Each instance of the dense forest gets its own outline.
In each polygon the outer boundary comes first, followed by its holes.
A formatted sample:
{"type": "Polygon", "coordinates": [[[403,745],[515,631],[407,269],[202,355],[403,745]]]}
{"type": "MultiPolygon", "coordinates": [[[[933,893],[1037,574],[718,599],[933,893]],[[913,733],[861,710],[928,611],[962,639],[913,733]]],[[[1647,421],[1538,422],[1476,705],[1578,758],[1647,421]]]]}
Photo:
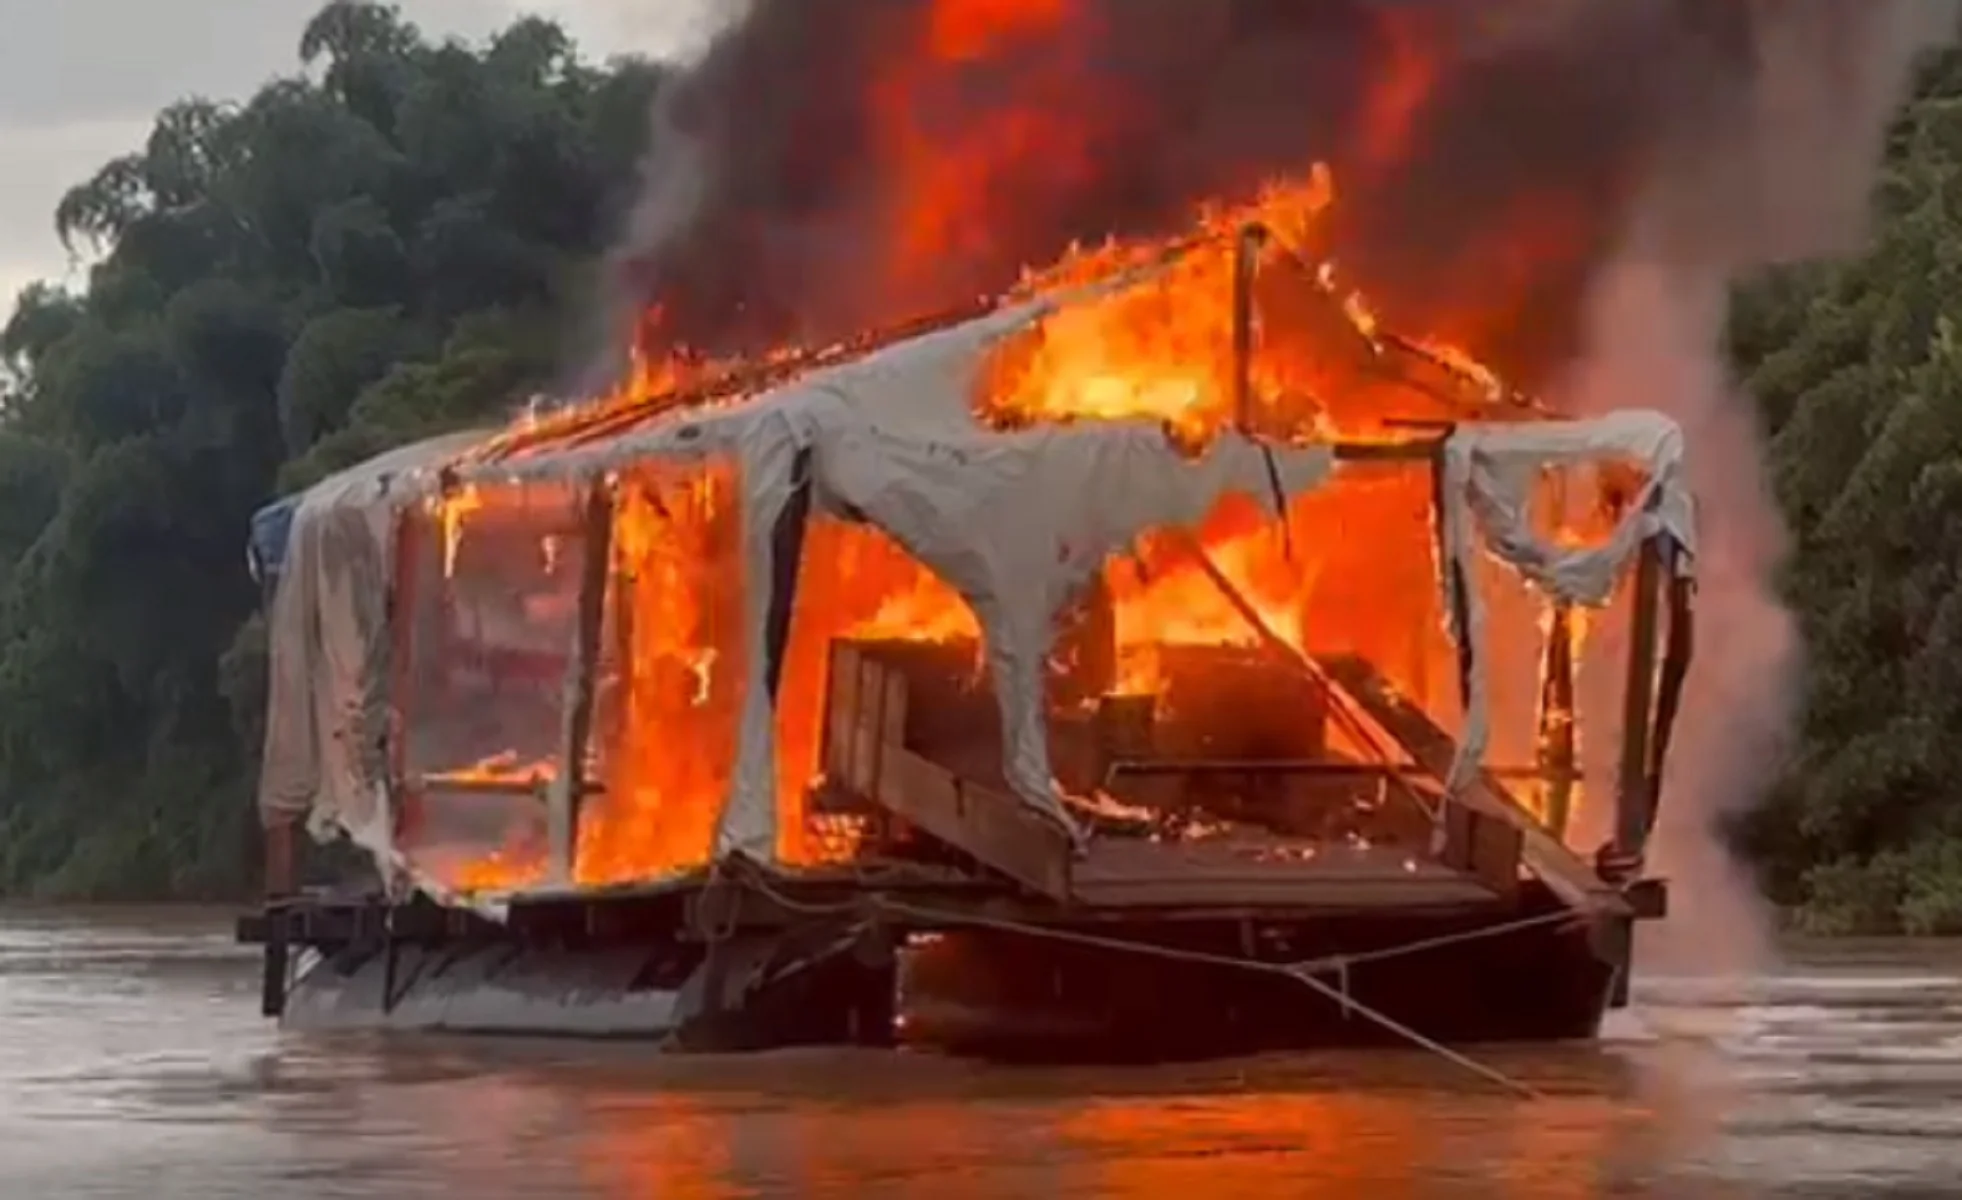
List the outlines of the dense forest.
{"type": "MultiPolygon", "coordinates": [[[[265,645],[242,555],[247,518],[263,502],[386,446],[502,410],[563,367],[558,355],[591,299],[598,257],[630,198],[662,67],[633,59],[594,68],[552,23],[522,19],[480,47],[431,43],[384,5],[333,3],[305,29],[299,51],[306,70],[235,106],[190,100],[161,112],[146,145],[67,193],[54,217],[61,236],[95,261],[85,293],[27,288],[0,338],[0,893],[92,898],[225,897],[247,887],[255,828],[249,796],[263,715],[265,645]]],[[[1819,931],[1962,931],[1962,741],[1945,735],[1962,727],[1962,52],[1931,60],[1891,139],[1875,247],[1861,262],[1787,268],[1740,291],[1729,330],[1737,370],[1773,437],[1773,476],[1796,539],[1785,583],[1809,644],[1801,736],[1777,789],[1730,832],[1777,900],[1819,931]]]]}
{"type": "Polygon", "coordinates": [[[1950,48],[1924,64],[1914,97],[1893,126],[1886,167],[1876,192],[1877,231],[1868,255],[1856,262],[1788,267],[1739,291],[1730,316],[1730,348],[1744,388],[1756,400],[1771,436],[1773,481],[1795,539],[1783,587],[1801,623],[1808,662],[1797,746],[1770,798],[1736,832],[1775,900],[1802,908],[1803,923],[1821,932],[1962,932],[1962,697],[1962,53],[1950,48]]]}
{"type": "Polygon", "coordinates": [[[631,60],[600,69],[581,62],[558,26],[522,19],[480,47],[431,43],[384,5],[336,4],[323,9],[301,36],[304,74],[272,83],[238,106],[189,99],[161,112],[145,145],[67,193],[54,216],[61,237],[96,260],[84,295],[30,286],[0,336],[5,396],[0,435],[0,891],[81,898],[237,895],[256,856],[251,788],[264,698],[264,639],[242,553],[249,515],[270,498],[389,445],[506,408],[562,367],[555,357],[595,293],[594,266],[633,191],[660,67],[631,60]]]}

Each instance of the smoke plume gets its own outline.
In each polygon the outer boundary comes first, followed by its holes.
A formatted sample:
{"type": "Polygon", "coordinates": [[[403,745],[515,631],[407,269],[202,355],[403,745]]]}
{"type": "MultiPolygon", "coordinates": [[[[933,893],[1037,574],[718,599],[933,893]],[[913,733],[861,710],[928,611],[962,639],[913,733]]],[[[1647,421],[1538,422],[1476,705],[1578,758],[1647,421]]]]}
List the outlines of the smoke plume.
{"type": "Polygon", "coordinates": [[[1790,1],[1759,8],[1750,31],[1747,75],[1695,136],[1661,144],[1628,214],[1619,244],[1590,291],[1581,355],[1569,378],[1569,405],[1585,412],[1637,405],[1664,409],[1683,425],[1690,450],[1690,481],[1699,498],[1698,658],[1685,695],[1685,720],[1669,766],[1655,865],[1678,880],[1678,911],[1660,938],[1661,964],[1675,969],[1744,971],[1766,959],[1768,927],[1754,888],[1713,837],[1716,820],[1753,804],[1783,749],[1800,691],[1800,648],[1795,627],[1771,581],[1785,550],[1785,531],[1762,466],[1762,438],[1749,397],[1736,395],[1723,363],[1721,339],[1729,288],[1754,270],[1780,262],[1846,253],[1864,239],[1869,195],[1889,118],[1900,102],[1917,51],[1956,28],[1953,2],[1790,1]]]}
{"type": "MultiPolygon", "coordinates": [[[[1202,200],[1238,196],[1316,160],[1332,164],[1343,196],[1328,234],[1350,276],[1413,326],[1442,310],[1477,312],[1476,327],[1452,332],[1526,382],[1571,358],[1579,343],[1580,299],[1630,223],[1630,210],[1662,146],[1729,138],[1765,69],[1767,11],[1784,7],[1751,0],[1220,0],[755,0],[662,102],[648,201],[616,260],[615,285],[627,312],[661,314],[648,338],[732,351],[835,336],[968,301],[1077,241],[1181,226],[1202,200]],[[909,239],[910,261],[894,261],[895,229],[927,223],[909,239]]],[[[1835,20],[1867,25],[1864,11],[1891,5],[1827,3],[1835,20]]]]}
{"type": "Polygon", "coordinates": [[[1917,46],[1954,28],[1952,0],[786,0],[755,0],[661,101],[645,199],[613,264],[613,288],[644,349],[736,352],[832,338],[970,301],[1079,241],[1180,228],[1205,200],[1245,199],[1264,182],[1327,162],[1339,189],[1323,245],[1393,325],[1445,335],[1526,387],[1546,390],[1580,411],[1630,404],[1668,409],[1686,425],[1704,505],[1700,603],[1704,633],[1666,795],[1665,861],[1700,877],[1689,894],[1727,895],[1717,857],[1689,861],[1715,812],[1751,801],[1784,732],[1796,670],[1794,633],[1768,582],[1783,545],[1748,404],[1731,394],[1718,349],[1726,291],[1736,277],[1766,263],[1857,246],[1873,167],[1917,46]]]}

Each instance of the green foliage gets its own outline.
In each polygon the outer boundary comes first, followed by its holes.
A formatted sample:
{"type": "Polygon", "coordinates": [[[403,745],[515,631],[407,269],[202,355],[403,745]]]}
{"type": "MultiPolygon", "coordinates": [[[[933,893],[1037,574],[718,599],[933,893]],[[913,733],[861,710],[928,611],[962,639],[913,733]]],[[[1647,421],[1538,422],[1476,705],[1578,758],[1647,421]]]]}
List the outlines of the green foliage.
{"type": "Polygon", "coordinates": [[[287,450],[299,455],[326,436],[347,426],[356,397],[400,362],[419,357],[415,334],[400,309],[351,307],[328,311],[303,325],[289,349],[277,387],[278,414],[287,450]]]}
{"type": "Polygon", "coordinates": [[[1868,858],[1849,857],[1814,866],[1805,872],[1806,904],[1798,916],[1801,930],[1824,936],[1906,933],[1917,936],[1962,936],[1962,839],[1938,838],[1903,848],[1892,848],[1868,858]]]}
{"type": "Polygon", "coordinates": [[[1742,843],[1756,854],[1778,900],[1802,906],[1802,925],[1822,933],[1962,933],[1962,685],[1962,98],[1962,50],[1932,56],[1916,96],[1893,127],[1888,165],[1877,192],[1879,227],[1871,252],[1857,263],[1791,268],[1754,283],[1735,299],[1729,341],[1738,367],[1772,431],[1772,480],[1797,536],[1788,589],[1807,643],[1809,673],[1798,752],[1770,801],[1744,824],[1742,843]]]}
{"type": "Polygon", "coordinates": [[[233,895],[249,881],[257,749],[264,722],[266,641],[242,555],[250,514],[277,494],[403,441],[505,412],[561,367],[553,352],[572,313],[565,284],[588,270],[632,192],[660,67],[629,61],[601,70],[583,64],[558,26],[521,19],[480,49],[430,42],[386,3],[334,0],[306,24],[297,49],[308,74],[275,81],[239,104],[190,99],[163,110],[145,143],[67,192],[54,215],[60,237],[96,258],[85,294],[35,284],[20,295],[0,343],[0,891],[103,898],[233,895]]]}

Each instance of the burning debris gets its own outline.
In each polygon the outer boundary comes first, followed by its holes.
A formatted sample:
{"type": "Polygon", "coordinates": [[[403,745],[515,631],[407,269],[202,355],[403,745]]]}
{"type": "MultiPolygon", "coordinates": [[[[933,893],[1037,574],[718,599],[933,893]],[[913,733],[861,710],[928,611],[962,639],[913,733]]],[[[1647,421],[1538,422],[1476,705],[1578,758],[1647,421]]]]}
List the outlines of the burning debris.
{"type": "MultiPolygon", "coordinates": [[[[1042,753],[1043,723],[1129,695],[1174,704],[1166,658],[1198,646],[1261,654],[1335,692],[1319,662],[1334,654],[1373,664],[1381,687],[1486,749],[1485,707],[1539,715],[1505,760],[1534,763],[1528,801],[1559,829],[1584,801],[1574,673],[1588,606],[1611,598],[1613,577],[1558,576],[1537,554],[1628,556],[1632,528],[1688,528],[1653,506],[1673,486],[1674,434],[1629,426],[1619,447],[1577,434],[1520,437],[1567,468],[1532,482],[1446,459],[1458,423],[1534,421],[1550,409],[1507,381],[1550,385],[1574,354],[1587,286],[1625,233],[1656,169],[1750,118],[1767,38],[1847,15],[1834,6],[1617,2],[1223,4],[1172,11],[1163,0],[758,0],[666,101],[654,176],[692,170],[686,203],[657,203],[617,265],[622,296],[636,314],[633,372],[607,397],[525,419],[453,458],[395,553],[398,576],[442,597],[450,628],[397,631],[403,732],[385,768],[410,794],[468,786],[593,800],[572,829],[532,819],[449,882],[471,890],[539,882],[556,854],[580,884],[626,883],[699,863],[745,840],[719,813],[767,722],[776,796],[767,852],[789,863],[825,857],[801,799],[822,776],[830,648],[842,640],[963,646],[970,685],[995,689],[1008,788],[1070,825],[1042,753]],[[1136,440],[1200,490],[1139,501],[1159,515],[1059,535],[1031,613],[1060,630],[1005,632],[1030,617],[977,609],[1006,567],[932,562],[914,515],[881,520],[838,489],[875,459],[951,450],[953,467],[992,489],[970,457],[1068,435],[1136,440]],[[780,484],[806,496],[795,569],[764,549],[754,448],[735,432],[780,409],[798,462],[780,484]],[[1501,552],[1562,603],[1552,611],[1461,557],[1473,534],[1447,511],[1466,488],[1532,509],[1501,552]],[[1338,444],[1351,459],[1431,462],[1433,471],[1364,471],[1338,494],[1308,489],[1338,444]],[[1490,619],[1500,659],[1532,664],[1531,677],[1501,682],[1466,666],[1490,619]],[[811,429],[877,414],[862,443],[827,443],[811,429]],[[756,638],[756,594],[795,595],[756,638]],[[558,695],[566,646],[593,683],[558,695]],[[455,730],[443,713],[505,713],[455,730]]],[[[1324,698],[1342,754],[1399,772],[1380,728],[1324,698]]],[[[1101,460],[1084,458],[1063,505],[1099,504],[1101,460]]]]}
{"type": "MultiPolygon", "coordinates": [[[[636,883],[696,867],[734,845],[787,864],[853,859],[884,837],[853,805],[835,806],[841,689],[837,646],[898,646],[915,716],[881,736],[921,737],[939,761],[1072,829],[1241,845],[1262,862],[1309,861],[1341,848],[1410,862],[1444,809],[1442,785],[1484,754],[1486,734],[1425,763],[1324,661],[1366,662],[1365,689],[1430,721],[1482,720],[1486,685],[1465,665],[1492,588],[1458,578],[1439,602],[1436,556],[1461,564],[1469,530],[1439,509],[1441,489],[1485,494],[1484,524],[1530,498],[1508,492],[1518,467],[1454,465],[1452,422],[1534,419],[1538,411],[1462,350],[1393,333],[1305,247],[1338,200],[1329,172],[1320,168],[1172,239],[1110,242],[1032,272],[982,315],[923,332],[709,368],[671,392],[625,393],[507,429],[447,461],[425,503],[402,511],[395,567],[397,622],[394,763],[407,813],[392,842],[444,886],[469,892],[636,883]],[[487,831],[482,795],[528,796],[513,824],[487,831]],[[1243,703],[1263,703],[1272,721],[1218,720],[1243,703]],[[1342,489],[1318,489],[1335,456],[1351,460],[1342,489]],[[746,832],[727,796],[750,793],[746,832]],[[1115,719],[1134,726],[1128,758],[1115,719]],[[454,846],[496,844],[458,861],[454,846]],[[1277,833],[1313,842],[1276,850],[1277,833]]],[[[1493,447],[1542,464],[1632,455],[1642,513],[1595,504],[1595,474],[1569,472],[1504,539],[1513,558],[1540,544],[1608,539],[1618,563],[1639,520],[1689,543],[1673,492],[1671,434],[1640,421],[1493,447]]],[[[1545,719],[1573,736],[1572,696],[1555,689],[1545,719]]],[[[1579,785],[1562,777],[1559,805],[1571,806],[1579,785]]],[[[1539,606],[1522,591],[1509,602],[1522,615],[1539,606]]],[[[1605,603],[1606,580],[1578,598],[1605,603]]]]}
{"type": "MultiPolygon", "coordinates": [[[[275,670],[261,803],[272,827],[300,814],[369,848],[392,883],[454,905],[510,919],[463,947],[474,998],[532,995],[536,975],[578,994],[582,1011],[543,1024],[756,1045],[891,1037],[898,943],[933,934],[915,982],[1001,1032],[1032,1016],[1037,1041],[1159,1047],[1170,1037],[1238,1052],[1351,1033],[1356,1014],[1407,1040],[1586,1036],[1625,995],[1635,920],[1661,915],[1665,890],[1643,874],[1688,673],[1696,536],[1682,426],[1650,404],[1691,411],[1719,388],[1602,403],[1598,373],[1636,342],[1599,301],[1644,253],[1697,286],[1666,350],[1705,365],[1725,271],[1819,242],[1846,190],[1836,175],[1788,223],[1738,239],[1714,233],[1798,178],[1766,146],[1789,133],[1794,60],[1818,69],[1847,153],[1914,41],[1904,5],[1794,0],[1282,0],[757,0],[664,103],[647,204],[614,273],[633,366],[607,395],[368,463],[307,494],[270,619],[275,670]],[[1301,985],[1330,1002],[1304,1021],[1301,985]]],[[[379,965],[315,970],[296,994],[318,1019],[375,1011],[381,1024],[516,1028],[498,1004],[458,1015],[447,958],[399,1009],[393,940],[379,965]]],[[[267,1011],[282,1009],[289,937],[347,956],[369,914],[312,934],[281,908],[267,917],[267,1011]]]]}

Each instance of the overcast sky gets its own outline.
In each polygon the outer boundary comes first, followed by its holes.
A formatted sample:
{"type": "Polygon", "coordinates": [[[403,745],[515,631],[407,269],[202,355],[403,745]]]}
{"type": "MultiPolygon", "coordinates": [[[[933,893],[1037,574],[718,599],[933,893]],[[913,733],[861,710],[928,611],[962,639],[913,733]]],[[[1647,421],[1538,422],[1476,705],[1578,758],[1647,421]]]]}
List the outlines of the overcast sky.
{"type": "MultiPolygon", "coordinates": [[[[139,148],[158,109],[190,94],[222,99],[243,98],[270,77],[297,69],[298,35],[322,0],[0,0],[0,163],[0,321],[22,286],[35,279],[69,280],[70,265],[53,229],[53,210],[62,193],[116,155],[139,148]]],[[[526,12],[559,19],[590,59],[631,51],[657,56],[686,48],[700,38],[707,12],[731,7],[730,0],[399,0],[402,11],[428,34],[479,37],[526,12]]]]}

